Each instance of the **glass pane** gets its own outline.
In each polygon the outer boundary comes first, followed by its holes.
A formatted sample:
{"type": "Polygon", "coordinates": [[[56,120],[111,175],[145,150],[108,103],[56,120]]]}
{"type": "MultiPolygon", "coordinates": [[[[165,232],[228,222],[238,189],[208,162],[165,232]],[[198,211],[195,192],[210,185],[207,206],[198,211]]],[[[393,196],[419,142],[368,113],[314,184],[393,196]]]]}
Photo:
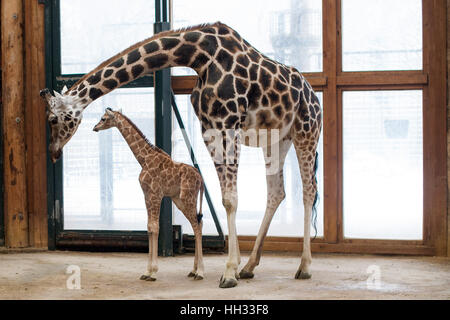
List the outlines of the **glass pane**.
{"type": "MultiPolygon", "coordinates": [[[[240,35],[261,52],[273,59],[285,64],[295,66],[301,72],[322,72],[322,1],[312,0],[283,0],[275,1],[271,0],[251,1],[234,0],[224,1],[196,0],[178,0],[174,2],[173,15],[174,19],[173,24],[175,28],[183,27],[211,22],[221,21],[237,31],[240,35]]],[[[174,68],[174,74],[194,74],[192,70],[184,68],[174,68]]]]}
{"type": "Polygon", "coordinates": [[[422,137],[422,91],[379,91],[375,92],[343,92],[343,147],[344,169],[344,236],[350,238],[383,239],[422,239],[423,203],[423,160],[422,137]]]}
{"type": "Polygon", "coordinates": [[[422,0],[373,0],[369,1],[353,0],[342,0],[343,71],[396,70],[422,70],[422,0]]]}
{"type": "MultiPolygon", "coordinates": [[[[238,192],[237,231],[239,235],[257,235],[261,223],[265,212],[267,195],[264,160],[262,149],[242,146],[238,177],[238,192]]],[[[303,236],[303,216],[302,186],[299,168],[295,151],[292,146],[285,161],[284,171],[286,198],[280,205],[274,216],[268,232],[272,236],[289,236],[296,237],[303,236]]],[[[181,114],[195,154],[206,184],[208,188],[224,233],[228,234],[226,213],[222,203],[219,181],[211,158],[202,139],[200,125],[187,95],[176,95],[177,103],[181,114]]],[[[323,145],[321,137],[319,144],[319,166],[318,171],[319,199],[317,219],[317,236],[323,236],[323,145]]],[[[173,160],[192,164],[189,154],[174,115],[173,150],[173,160]]],[[[217,234],[216,229],[205,198],[203,201],[204,221],[203,234],[217,234]]],[[[193,234],[192,228],[181,212],[174,206],[174,224],[182,225],[183,233],[193,234]]],[[[320,100],[322,103],[322,93],[317,93],[320,100]]]]}
{"type": "Polygon", "coordinates": [[[141,169],[133,154],[117,128],[113,128],[96,133],[92,130],[103,114],[106,107],[119,108],[138,126],[150,141],[154,141],[154,97],[152,88],[137,88],[133,89],[119,89],[95,101],[83,112],[83,119],[77,132],[64,148],[64,229],[122,230],[147,230],[147,214],[143,194],[138,179],[141,169]]]}
{"type": "Polygon", "coordinates": [[[86,73],[93,69],[102,62],[138,41],[148,38],[153,34],[154,12],[154,1],[144,0],[68,0],[60,0],[61,16],[61,54],[62,74],[86,73]]]}

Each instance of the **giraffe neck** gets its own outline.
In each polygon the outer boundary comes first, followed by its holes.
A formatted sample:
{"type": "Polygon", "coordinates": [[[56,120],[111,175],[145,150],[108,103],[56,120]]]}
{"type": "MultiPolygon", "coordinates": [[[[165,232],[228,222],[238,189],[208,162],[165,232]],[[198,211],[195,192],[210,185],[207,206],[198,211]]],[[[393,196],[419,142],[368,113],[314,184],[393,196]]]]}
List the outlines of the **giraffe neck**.
{"type": "Polygon", "coordinates": [[[164,32],[136,44],[104,62],[73,85],[66,94],[75,97],[80,100],[83,108],[87,107],[91,102],[115,89],[149,73],[169,67],[185,66],[194,69],[198,74],[202,74],[214,56],[218,46],[218,41],[216,33],[221,28],[229,28],[219,23],[212,25],[206,25],[175,31],[164,32]]]}
{"type": "Polygon", "coordinates": [[[162,150],[152,144],[130,119],[120,113],[116,113],[117,126],[116,126],[126,141],[138,162],[142,167],[146,163],[146,159],[150,157],[169,157],[169,155],[162,150]]]}

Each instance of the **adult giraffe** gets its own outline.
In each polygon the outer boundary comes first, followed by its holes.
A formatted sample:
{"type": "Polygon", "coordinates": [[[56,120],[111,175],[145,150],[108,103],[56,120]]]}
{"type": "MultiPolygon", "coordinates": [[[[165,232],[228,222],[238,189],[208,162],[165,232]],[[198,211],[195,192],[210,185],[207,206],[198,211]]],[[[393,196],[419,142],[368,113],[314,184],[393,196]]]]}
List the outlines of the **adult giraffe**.
{"type": "Polygon", "coordinates": [[[297,70],[274,61],[260,53],[231,28],[224,24],[217,22],[157,34],[132,46],[104,62],[87,74],[70,88],[52,96],[48,89],[41,90],[41,96],[47,101],[49,122],[51,133],[49,150],[53,163],[61,156],[62,149],[76,131],[81,120],[83,110],[93,101],[105,94],[145,74],[169,67],[184,66],[194,69],[200,75],[191,96],[191,102],[200,121],[205,144],[213,157],[221,188],[223,204],[226,210],[228,226],[228,258],[225,271],[220,281],[220,287],[225,288],[237,286],[237,278],[252,278],[254,268],[259,264],[264,240],[274,213],[285,196],[283,176],[284,161],[289,148],[294,145],[299,163],[303,187],[304,219],[304,238],[301,262],[295,278],[306,279],[312,277],[309,268],[311,261],[310,238],[311,217],[317,197],[316,171],[317,165],[316,151],[321,128],[321,110],[318,99],[310,85],[297,70]],[[267,208],[254,247],[248,262],[238,275],[237,271],[240,259],[235,220],[238,199],[236,186],[240,143],[263,148],[266,165],[267,195],[267,208]],[[211,138],[211,130],[216,130],[223,140],[223,147],[217,155],[217,140],[211,138]],[[261,139],[262,135],[270,138],[267,143],[261,139]]]}

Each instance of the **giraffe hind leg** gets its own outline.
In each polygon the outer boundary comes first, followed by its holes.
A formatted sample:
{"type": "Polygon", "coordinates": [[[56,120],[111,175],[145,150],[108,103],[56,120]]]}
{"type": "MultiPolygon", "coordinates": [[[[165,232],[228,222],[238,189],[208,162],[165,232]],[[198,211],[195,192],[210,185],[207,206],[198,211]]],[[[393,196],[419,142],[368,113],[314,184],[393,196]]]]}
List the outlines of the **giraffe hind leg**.
{"type": "Polygon", "coordinates": [[[311,229],[311,220],[318,193],[316,178],[317,162],[317,156],[316,152],[318,139],[307,140],[297,139],[294,143],[299,164],[302,181],[303,189],[304,219],[304,233],[303,250],[301,259],[301,263],[296,273],[295,278],[298,279],[307,279],[311,278],[310,266],[312,261],[311,250],[311,241],[310,237],[311,229]]]}

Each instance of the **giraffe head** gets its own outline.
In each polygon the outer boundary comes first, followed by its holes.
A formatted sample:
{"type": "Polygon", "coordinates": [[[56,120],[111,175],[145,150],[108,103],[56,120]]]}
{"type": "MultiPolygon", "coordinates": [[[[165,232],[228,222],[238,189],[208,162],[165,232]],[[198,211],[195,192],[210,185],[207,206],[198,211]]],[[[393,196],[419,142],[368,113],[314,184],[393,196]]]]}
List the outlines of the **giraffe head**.
{"type": "Polygon", "coordinates": [[[49,89],[44,89],[40,91],[40,96],[46,101],[47,111],[47,119],[50,129],[50,141],[49,150],[52,162],[55,163],[61,156],[63,147],[70,139],[76,131],[81,121],[83,108],[80,100],[76,96],[66,95],[67,87],[64,87],[60,94],[54,90],[54,95],[51,94],[49,89]]]}
{"type": "Polygon", "coordinates": [[[103,130],[109,129],[109,128],[117,126],[117,120],[116,115],[117,113],[121,113],[121,111],[115,111],[110,108],[107,108],[104,114],[100,120],[95,126],[92,130],[96,132],[103,130]]]}

